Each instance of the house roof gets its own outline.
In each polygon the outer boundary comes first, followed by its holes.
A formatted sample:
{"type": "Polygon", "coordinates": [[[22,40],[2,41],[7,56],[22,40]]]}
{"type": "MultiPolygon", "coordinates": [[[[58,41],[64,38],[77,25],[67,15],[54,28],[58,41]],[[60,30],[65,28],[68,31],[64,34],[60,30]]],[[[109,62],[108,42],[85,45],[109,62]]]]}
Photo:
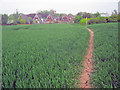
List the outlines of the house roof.
{"type": "Polygon", "coordinates": [[[54,18],[52,14],[49,14],[46,19],[46,21],[49,21],[50,18],[53,22],[53,20],[54,18]]]}
{"type": "Polygon", "coordinates": [[[33,19],[36,14],[28,14],[27,16],[32,18],[33,19]]]}
{"type": "Polygon", "coordinates": [[[54,20],[54,15],[52,14],[50,14],[46,17],[49,18],[47,17],[52,17],[54,20]]]}
{"type": "Polygon", "coordinates": [[[62,21],[66,21],[64,22],[68,21],[69,23],[69,17],[66,15],[64,15],[61,20],[62,21]]]}
{"type": "Polygon", "coordinates": [[[70,18],[66,15],[65,14],[62,18],[63,19],[65,18],[68,19],[70,18]]]}
{"type": "Polygon", "coordinates": [[[55,15],[54,19],[60,19],[60,17],[56,16],[55,15]]]}
{"type": "Polygon", "coordinates": [[[48,18],[46,17],[50,14],[44,13],[38,13],[40,14],[42,18],[48,18]]]}
{"type": "Polygon", "coordinates": [[[38,17],[41,18],[42,18],[41,14],[37,14],[38,17]]]}

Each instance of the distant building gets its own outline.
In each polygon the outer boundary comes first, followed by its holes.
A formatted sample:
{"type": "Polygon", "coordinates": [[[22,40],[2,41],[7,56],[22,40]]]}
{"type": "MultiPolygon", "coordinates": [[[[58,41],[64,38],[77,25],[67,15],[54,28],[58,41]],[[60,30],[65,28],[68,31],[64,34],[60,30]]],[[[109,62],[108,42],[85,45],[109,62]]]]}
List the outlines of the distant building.
{"type": "Polygon", "coordinates": [[[73,23],[74,22],[73,19],[75,17],[72,16],[68,16],[70,22],[73,23]]]}
{"type": "Polygon", "coordinates": [[[51,23],[55,22],[55,12],[57,11],[52,10],[52,13],[48,15],[45,21],[47,22],[45,23],[51,23]]]}
{"type": "Polygon", "coordinates": [[[70,22],[69,17],[66,15],[64,15],[61,20],[63,22],[70,22]]]}
{"type": "Polygon", "coordinates": [[[43,19],[42,21],[42,16],[40,14],[36,14],[33,19],[33,23],[38,24],[42,23],[43,19]]]}
{"type": "Polygon", "coordinates": [[[46,19],[49,14],[47,13],[37,13],[39,14],[43,17],[42,18],[46,19]]]}
{"type": "Polygon", "coordinates": [[[55,23],[59,23],[60,21],[60,17],[56,16],[54,18],[55,23]]]}
{"type": "Polygon", "coordinates": [[[56,23],[65,22],[74,23],[73,18],[75,17],[73,16],[67,15],[63,15],[61,19],[60,17],[55,15],[53,11],[51,14],[37,13],[36,15],[35,13],[26,15],[22,14],[20,14],[19,18],[22,18],[26,20],[27,22],[27,24],[39,24],[52,23],[56,23]],[[31,21],[29,17],[33,18],[32,19],[32,23],[31,21]]]}
{"type": "Polygon", "coordinates": [[[29,16],[30,17],[31,17],[33,21],[32,23],[35,24],[41,24],[43,20],[41,15],[39,14],[27,14],[29,15],[20,14],[19,18],[22,18],[26,20],[28,25],[29,24],[30,24],[29,16]]]}
{"type": "Polygon", "coordinates": [[[111,14],[105,13],[100,13],[101,17],[109,17],[110,15],[111,14]]]}
{"type": "Polygon", "coordinates": [[[46,21],[45,19],[46,23],[53,23],[54,17],[54,15],[50,14],[49,14],[46,19],[46,21]]]}

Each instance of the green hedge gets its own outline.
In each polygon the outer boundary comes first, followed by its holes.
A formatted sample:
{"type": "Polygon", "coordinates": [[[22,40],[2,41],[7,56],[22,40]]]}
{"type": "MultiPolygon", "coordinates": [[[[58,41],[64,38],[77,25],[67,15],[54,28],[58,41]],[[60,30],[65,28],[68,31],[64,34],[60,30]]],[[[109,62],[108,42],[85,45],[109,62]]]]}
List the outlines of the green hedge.
{"type": "Polygon", "coordinates": [[[120,22],[120,14],[118,17],[118,22],[120,22]]]}
{"type": "MultiPolygon", "coordinates": [[[[82,25],[86,24],[86,18],[84,18],[80,20],[80,24],[84,24],[82,25]]],[[[88,18],[87,21],[88,21],[93,18],[88,18]]]]}
{"type": "Polygon", "coordinates": [[[88,24],[93,24],[102,23],[106,23],[106,21],[107,23],[106,18],[100,17],[98,18],[93,18],[88,21],[88,24]]]}
{"type": "Polygon", "coordinates": [[[80,20],[84,17],[80,16],[76,16],[74,19],[74,23],[80,23],[80,20]]]}
{"type": "MultiPolygon", "coordinates": [[[[92,18],[88,18],[87,20],[88,24],[92,24],[103,23],[116,22],[120,21],[120,17],[117,16],[117,15],[113,15],[109,17],[102,17],[92,18]]],[[[86,19],[84,18],[80,20],[80,24],[81,24],[85,25],[86,23],[86,19]]]]}

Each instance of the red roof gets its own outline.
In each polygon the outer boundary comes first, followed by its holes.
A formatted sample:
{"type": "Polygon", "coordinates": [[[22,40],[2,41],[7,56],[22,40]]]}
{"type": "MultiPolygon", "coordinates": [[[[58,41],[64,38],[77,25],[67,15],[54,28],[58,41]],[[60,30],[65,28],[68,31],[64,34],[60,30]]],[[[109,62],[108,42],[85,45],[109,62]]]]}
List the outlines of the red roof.
{"type": "Polygon", "coordinates": [[[61,21],[64,22],[69,22],[69,20],[68,16],[63,16],[61,21]]]}
{"type": "Polygon", "coordinates": [[[73,21],[73,17],[72,16],[68,16],[70,21],[74,22],[73,21]]]}
{"type": "Polygon", "coordinates": [[[46,18],[46,22],[49,22],[47,21],[52,22],[53,20],[53,19],[51,15],[50,15],[46,18]]]}
{"type": "Polygon", "coordinates": [[[32,18],[33,19],[36,14],[28,14],[27,16],[32,18]]]}

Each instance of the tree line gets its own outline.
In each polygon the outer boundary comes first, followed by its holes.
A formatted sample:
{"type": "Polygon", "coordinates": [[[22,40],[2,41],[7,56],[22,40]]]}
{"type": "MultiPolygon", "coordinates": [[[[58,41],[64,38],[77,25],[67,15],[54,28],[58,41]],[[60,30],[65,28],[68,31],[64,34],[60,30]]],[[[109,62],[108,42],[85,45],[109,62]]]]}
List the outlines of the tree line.
{"type": "Polygon", "coordinates": [[[120,15],[120,13],[117,13],[117,10],[113,10],[112,15],[108,17],[101,17],[101,14],[99,12],[93,13],[95,14],[84,12],[80,12],[77,14],[76,15],[74,19],[74,22],[80,24],[78,23],[82,24],[85,24],[86,22],[86,16],[88,19],[88,24],[96,23],[100,23],[111,22],[115,22],[119,21],[118,15],[120,15]]]}

